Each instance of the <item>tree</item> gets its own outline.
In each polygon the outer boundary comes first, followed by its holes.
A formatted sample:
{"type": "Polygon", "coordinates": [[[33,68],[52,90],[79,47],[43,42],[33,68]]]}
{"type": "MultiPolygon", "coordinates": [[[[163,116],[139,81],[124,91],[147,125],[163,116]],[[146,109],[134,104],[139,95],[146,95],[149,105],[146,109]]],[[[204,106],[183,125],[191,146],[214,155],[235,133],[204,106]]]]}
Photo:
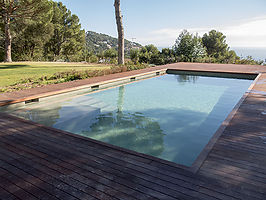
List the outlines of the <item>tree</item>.
{"type": "Polygon", "coordinates": [[[43,55],[44,50],[44,46],[50,39],[52,35],[53,31],[53,26],[51,22],[52,16],[52,12],[43,13],[43,15],[38,17],[38,20],[30,19],[21,19],[23,20],[17,19],[16,21],[16,25],[13,29],[12,49],[13,49],[12,56],[13,54],[13,59],[18,60],[37,60],[39,61],[44,60],[43,55]]]}
{"type": "Polygon", "coordinates": [[[206,47],[208,55],[212,57],[219,58],[217,57],[225,56],[229,50],[229,48],[227,44],[226,43],[226,36],[222,33],[215,30],[211,30],[208,34],[206,33],[203,35],[202,40],[204,46],[206,47]]]}
{"type": "Polygon", "coordinates": [[[147,45],[143,47],[140,49],[139,58],[139,62],[142,63],[157,64],[161,64],[160,54],[160,50],[159,52],[158,48],[151,44],[152,45],[147,45]]]}
{"type": "Polygon", "coordinates": [[[115,0],[114,5],[115,9],[116,21],[118,33],[118,63],[119,65],[123,65],[124,63],[124,30],[122,21],[122,17],[120,5],[120,0],[115,0]]]}
{"type": "Polygon", "coordinates": [[[139,57],[139,62],[142,63],[149,63],[150,59],[150,54],[149,54],[147,49],[145,45],[144,48],[143,46],[140,50],[139,57]]]}
{"type": "Polygon", "coordinates": [[[152,64],[159,65],[164,64],[164,60],[163,56],[160,52],[157,47],[151,44],[152,45],[147,45],[143,47],[140,49],[131,49],[130,53],[130,57],[132,61],[136,64],[139,62],[140,63],[152,64]]]}
{"type": "Polygon", "coordinates": [[[231,63],[235,63],[237,59],[238,60],[240,59],[237,55],[235,51],[231,50],[229,51],[228,51],[222,56],[218,57],[218,62],[221,63],[227,63],[227,64],[231,63]]]}
{"type": "Polygon", "coordinates": [[[153,45],[147,45],[146,48],[148,52],[150,58],[149,63],[150,64],[160,65],[164,63],[162,62],[164,62],[159,50],[158,49],[158,48],[153,45]]]}
{"type": "Polygon", "coordinates": [[[111,48],[105,51],[104,52],[104,57],[106,62],[111,63],[112,63],[116,62],[115,58],[117,57],[117,51],[115,49],[111,48]]]}
{"type": "Polygon", "coordinates": [[[206,54],[206,50],[203,46],[201,39],[198,35],[194,36],[191,34],[186,30],[185,30],[181,32],[181,33],[178,37],[173,47],[173,49],[176,55],[182,58],[182,61],[188,61],[193,62],[194,59],[203,58],[206,54]]]}
{"type": "Polygon", "coordinates": [[[81,24],[79,23],[79,19],[76,15],[72,15],[70,10],[67,9],[61,2],[57,3],[58,2],[53,2],[53,16],[52,21],[54,28],[54,32],[52,37],[49,42],[45,46],[45,56],[50,60],[62,59],[67,60],[74,60],[78,61],[78,59],[83,57],[84,54],[83,51],[85,44],[85,31],[81,29],[81,24]]]}
{"type": "Polygon", "coordinates": [[[97,56],[99,62],[103,62],[102,61],[104,58],[104,51],[101,51],[95,55],[97,56]]]}
{"type": "Polygon", "coordinates": [[[175,58],[174,51],[172,49],[168,48],[163,48],[161,54],[162,57],[164,61],[164,64],[169,64],[175,62],[175,58]]]}
{"type": "Polygon", "coordinates": [[[207,55],[206,50],[207,49],[203,46],[202,39],[197,35],[195,36],[194,36],[192,41],[193,47],[192,57],[193,59],[202,58],[206,56],[207,55]]]}
{"type": "Polygon", "coordinates": [[[264,62],[262,60],[258,60],[258,61],[253,59],[252,56],[248,56],[245,58],[241,58],[238,60],[236,60],[236,64],[240,64],[253,65],[262,65],[264,62]]]}
{"type": "Polygon", "coordinates": [[[49,1],[47,0],[1,0],[0,3],[0,17],[4,24],[5,34],[5,62],[12,62],[12,42],[11,25],[15,23],[17,19],[22,19],[38,17],[41,14],[45,12],[49,9],[49,1]]]}
{"type": "Polygon", "coordinates": [[[131,49],[130,52],[130,58],[136,65],[139,61],[139,53],[140,55],[139,49],[131,49]]]}

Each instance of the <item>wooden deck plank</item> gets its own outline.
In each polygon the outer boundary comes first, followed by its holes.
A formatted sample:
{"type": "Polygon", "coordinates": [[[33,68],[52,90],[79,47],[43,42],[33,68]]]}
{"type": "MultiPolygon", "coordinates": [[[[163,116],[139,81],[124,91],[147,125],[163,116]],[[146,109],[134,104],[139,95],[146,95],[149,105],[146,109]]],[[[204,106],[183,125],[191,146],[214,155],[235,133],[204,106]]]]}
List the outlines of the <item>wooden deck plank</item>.
{"type": "MultiPolygon", "coordinates": [[[[213,150],[215,153],[220,152],[218,153],[224,155],[227,157],[235,158],[235,160],[239,160],[239,159],[248,161],[251,163],[256,164],[259,166],[264,167],[266,163],[265,156],[265,154],[264,154],[259,151],[255,150],[250,150],[250,149],[247,145],[246,149],[243,145],[242,149],[239,144],[237,147],[233,145],[229,145],[228,143],[223,143],[219,141],[219,145],[217,142],[217,144],[213,149],[213,150]],[[232,154],[227,156],[227,155],[225,154],[229,153],[232,154]]],[[[236,144],[236,143],[237,142],[233,143],[236,144]]]]}
{"type": "Polygon", "coordinates": [[[220,167],[220,170],[225,172],[229,171],[231,173],[236,173],[234,174],[243,177],[241,178],[249,179],[253,181],[263,185],[264,188],[265,186],[266,174],[255,171],[253,171],[248,168],[248,169],[241,165],[234,165],[228,166],[226,162],[223,161],[225,160],[212,159],[208,159],[204,164],[206,168],[210,168],[214,169],[220,167]],[[227,170],[224,170],[225,169],[227,170]]]}
{"type": "MultiPolygon", "coordinates": [[[[28,182],[24,179],[24,180],[10,173],[7,173],[5,176],[6,180],[7,179],[14,184],[15,184],[22,189],[26,191],[34,196],[39,199],[46,200],[57,200],[59,199],[43,190],[28,182]]],[[[2,167],[1,170],[3,170],[2,167]]],[[[3,167],[3,164],[2,165],[3,167]]]]}
{"type": "Polygon", "coordinates": [[[101,176],[97,176],[92,173],[88,171],[83,170],[83,171],[78,170],[79,174],[77,173],[77,167],[72,167],[76,172],[70,170],[71,167],[66,167],[67,163],[64,163],[64,161],[59,161],[55,164],[49,160],[44,160],[46,159],[36,157],[36,151],[33,149],[29,149],[28,151],[24,151],[28,149],[24,147],[22,149],[21,146],[17,142],[16,145],[12,147],[12,145],[8,145],[6,149],[18,154],[19,155],[25,157],[29,159],[26,163],[31,163],[31,161],[40,163],[41,164],[45,166],[59,171],[64,174],[64,175],[80,181],[83,183],[92,185],[93,186],[103,184],[102,189],[106,192],[111,191],[110,195],[116,196],[117,198],[121,197],[123,199],[132,199],[132,197],[124,195],[118,190],[125,192],[126,194],[135,196],[139,199],[143,198],[144,199],[153,199],[156,197],[151,197],[144,194],[137,194],[136,191],[129,188],[124,187],[123,185],[112,182],[111,186],[110,184],[109,184],[113,179],[109,180],[101,176]],[[91,181],[91,180],[100,181],[97,183],[91,181]],[[105,187],[109,185],[112,189],[111,190],[107,187],[105,187]],[[32,151],[35,151],[35,154],[32,154],[32,151]]]}
{"type": "MultiPolygon", "coordinates": [[[[45,130],[45,132],[40,132],[37,130],[31,131],[31,129],[26,130],[31,126],[27,124],[25,125],[24,123],[24,126],[21,125],[22,129],[23,128],[23,132],[19,132],[21,133],[25,133],[27,137],[28,133],[34,137],[40,137],[48,141],[52,142],[56,142],[56,144],[60,144],[69,145],[71,146],[76,143],[77,145],[72,148],[76,148],[75,149],[85,153],[90,153],[93,148],[95,149],[95,153],[94,151],[93,154],[98,153],[101,155],[106,155],[110,157],[110,158],[119,159],[123,159],[128,162],[129,161],[135,162],[140,162],[139,160],[135,160],[136,156],[128,155],[124,158],[121,158],[122,153],[118,151],[105,146],[93,143],[86,141],[80,141],[79,137],[78,140],[72,142],[72,141],[66,139],[70,136],[66,136],[66,138],[62,138],[63,134],[62,133],[50,135],[49,130],[45,130]],[[85,144],[83,146],[82,142],[85,144]],[[57,140],[53,140],[56,139],[57,137],[57,140]]],[[[8,123],[2,124],[7,129],[9,128],[13,129],[13,124],[8,124],[14,122],[10,121],[8,123]]],[[[144,163],[148,164],[145,166],[149,166],[150,160],[145,159],[144,163]]],[[[141,159],[141,164],[143,164],[143,158],[139,158],[141,159]]],[[[186,174],[192,174],[188,172],[187,172],[186,174]]],[[[156,167],[154,170],[158,170],[156,167]]],[[[16,124],[20,122],[15,122],[16,124]]],[[[0,123],[1,125],[1,121],[0,119],[0,123]]]]}
{"type": "MultiPolygon", "coordinates": [[[[172,195],[176,198],[180,197],[181,198],[185,199],[187,198],[186,195],[182,195],[182,193],[177,193],[178,188],[179,190],[178,185],[174,185],[173,184],[172,189],[174,188],[176,190],[172,190],[164,186],[157,184],[157,182],[161,182],[160,181],[156,179],[149,181],[145,180],[145,174],[142,174],[138,175],[136,171],[131,170],[127,169],[124,168],[124,174],[126,171],[129,176],[127,177],[128,179],[131,175],[131,179],[135,182],[136,181],[141,185],[147,186],[155,190],[154,193],[155,193],[156,189],[158,194],[156,194],[158,197],[159,193],[158,192],[164,193],[168,193],[168,195],[172,195]],[[156,181],[156,184],[152,182],[152,181],[156,181]],[[136,174],[137,175],[139,176],[137,178],[136,174]]],[[[44,150],[44,147],[48,145],[48,144],[45,143],[44,146],[41,145],[43,144],[38,143],[38,147],[43,147],[43,148],[42,151],[46,151],[46,153],[50,153],[48,149],[44,150]]],[[[105,165],[109,167],[112,167],[111,163],[105,162],[100,162],[104,165],[100,167],[102,167],[105,165]]],[[[56,150],[55,151],[52,155],[51,152],[49,156],[53,156],[55,157],[60,152],[56,150]]],[[[121,166],[117,165],[116,169],[118,173],[121,168],[121,166]]],[[[79,163],[76,165],[85,164],[86,164],[86,158],[83,163],[79,163]]],[[[164,183],[162,183],[168,186],[171,184],[164,183]]],[[[71,155],[73,158],[78,155],[71,155]]],[[[183,189],[179,191],[181,191],[185,190],[185,188],[181,188],[183,189]]],[[[34,148],[34,145],[31,145],[32,148],[34,148]]],[[[62,149],[63,151],[67,149],[62,149]]],[[[170,199],[170,197],[166,197],[169,199],[170,199]]],[[[114,173],[114,171],[111,172],[114,173]]],[[[149,188],[145,189],[148,190],[148,189],[149,188]]],[[[61,153],[62,155],[62,150],[61,153]]],[[[191,193],[193,192],[192,190],[191,193]]]]}
{"type": "MultiPolygon", "coordinates": [[[[189,183],[191,182],[186,182],[182,181],[180,184],[180,181],[179,180],[179,184],[185,185],[185,186],[187,185],[190,189],[194,189],[193,188],[192,186],[197,184],[198,183],[194,184],[189,183]]],[[[167,179],[163,179],[169,182],[169,179],[172,180],[170,179],[174,180],[174,184],[175,182],[176,184],[178,179],[176,179],[169,177],[164,177],[167,179]]],[[[133,174],[137,172],[136,169],[136,165],[133,165],[131,170],[135,170],[131,172],[133,173],[133,174]]],[[[148,173],[149,177],[151,175],[155,176],[151,173],[149,173],[150,171],[150,169],[147,169],[146,171],[145,169],[145,173],[149,172],[148,173]]],[[[114,163],[120,163],[120,165],[122,160],[118,160],[116,161],[115,159],[114,163]]],[[[154,169],[154,170],[156,174],[157,175],[159,171],[157,169],[158,168],[154,169]]],[[[201,190],[204,190],[204,184],[199,185],[202,186],[201,190]]],[[[221,189],[220,185],[218,188],[217,186],[217,191],[220,191],[221,189]]],[[[116,168],[118,171],[120,166],[118,165],[117,164],[116,168]]],[[[155,179],[156,182],[156,179],[158,183],[158,176],[156,176],[155,179]]],[[[88,157],[85,157],[84,164],[86,163],[86,160],[88,157]]],[[[143,174],[140,174],[140,177],[143,177],[143,174]]],[[[200,186],[195,187],[197,186],[194,187],[198,190],[198,188],[200,186]]],[[[104,162],[101,160],[99,160],[100,163],[104,162]]],[[[217,193],[215,193],[216,196],[220,195],[217,193]]],[[[142,168],[139,170],[143,171],[143,168],[142,168]]],[[[90,152],[92,152],[91,148],[89,151],[90,152]]],[[[30,132],[27,133],[30,134],[30,132]]],[[[46,145],[45,145],[43,146],[48,146],[46,145]]],[[[106,163],[107,165],[109,164],[107,163],[106,163]]],[[[210,190],[209,193],[211,193],[210,190]]],[[[86,150],[85,152],[87,152],[86,150]]],[[[129,167],[128,165],[127,167],[129,167]]],[[[161,177],[163,177],[162,175],[161,177]]],[[[163,184],[165,184],[164,182],[163,184]]]]}
{"type": "Polygon", "coordinates": [[[27,192],[18,186],[14,183],[9,180],[8,177],[5,177],[9,174],[5,174],[5,176],[0,176],[0,187],[5,188],[5,190],[14,195],[16,198],[23,199],[37,200],[38,198],[27,192]]]}
{"type": "Polygon", "coordinates": [[[76,197],[75,198],[75,194],[71,188],[66,186],[65,184],[54,181],[55,180],[51,178],[45,174],[39,173],[38,175],[38,171],[31,168],[16,160],[15,161],[7,162],[6,159],[8,159],[6,155],[2,154],[4,155],[1,155],[1,160],[2,166],[6,171],[10,171],[16,175],[17,176],[23,178],[21,179],[26,179],[42,188],[43,189],[48,192],[50,192],[56,197],[60,199],[75,200],[80,199],[76,197]],[[41,181],[36,182],[36,181],[37,176],[41,181]]]}
{"type": "Polygon", "coordinates": [[[266,135],[265,133],[259,132],[247,132],[244,134],[240,132],[226,131],[225,131],[223,135],[222,134],[221,139],[233,141],[237,142],[241,142],[244,143],[249,144],[256,147],[258,144],[258,147],[263,148],[265,148],[266,147],[265,143],[264,138],[266,135]]]}
{"type": "Polygon", "coordinates": [[[17,197],[10,193],[6,190],[4,188],[0,187],[0,199],[3,200],[19,200],[17,197]]]}
{"type": "MultiPolygon", "coordinates": [[[[229,161],[230,160],[226,160],[221,157],[217,156],[210,156],[207,162],[209,163],[209,162],[213,164],[213,168],[216,167],[220,166],[220,165],[225,167],[226,164],[227,166],[229,170],[232,169],[236,170],[236,172],[237,174],[239,170],[243,172],[244,171],[247,175],[244,176],[250,175],[249,176],[253,178],[254,177],[260,177],[262,180],[264,176],[265,178],[265,172],[263,171],[261,171],[257,168],[245,165],[241,163],[229,161]],[[229,164],[230,166],[229,168],[228,166],[229,164]]],[[[239,174],[241,175],[240,172],[239,174]]]]}
{"type": "Polygon", "coordinates": [[[34,162],[30,162],[30,160],[27,160],[22,157],[18,159],[15,158],[16,155],[10,152],[7,155],[6,152],[2,150],[0,158],[6,160],[5,161],[11,165],[15,166],[20,169],[25,171],[26,172],[35,176],[38,176],[41,180],[53,183],[54,186],[59,188],[70,193],[73,196],[77,198],[80,196],[87,199],[97,199],[95,198],[104,199],[114,199],[104,193],[94,189],[90,188],[90,187],[60,173],[48,168],[39,165],[38,163],[34,162]],[[11,161],[6,161],[7,157],[8,156],[13,158],[13,160],[11,161]]]}
{"type": "MultiPolygon", "coordinates": [[[[224,194],[219,194],[218,192],[222,193],[221,190],[221,186],[220,186],[218,187],[217,187],[216,191],[217,191],[216,193],[212,192],[212,190],[207,191],[207,193],[217,196],[221,196],[224,194]]],[[[31,135],[29,131],[24,137],[21,137],[22,141],[23,139],[25,140],[21,142],[28,143],[31,139],[31,137],[30,136],[27,140],[27,137],[30,135],[33,136],[35,135],[31,135]],[[26,135],[26,139],[25,137],[26,135]],[[27,135],[28,133],[28,136],[27,135]]],[[[204,184],[201,184],[202,187],[195,187],[195,186],[193,187],[197,189],[197,190],[201,191],[208,190],[204,188],[204,184]]],[[[38,146],[39,148],[40,144],[39,143],[35,145],[30,146],[33,147],[38,146]]],[[[118,164],[116,168],[118,171],[120,168],[120,167],[118,164]]],[[[132,174],[136,174],[136,171],[132,171],[132,174]]],[[[157,176],[154,180],[154,181],[158,181],[157,176]]],[[[86,164],[86,160],[84,160],[83,165],[86,164]]],[[[143,174],[139,174],[141,175],[139,176],[143,178],[143,174]]],[[[132,170],[134,169],[136,170],[134,165],[132,169],[132,170]]],[[[191,184],[190,188],[194,185],[196,184],[191,184]]],[[[45,150],[49,153],[49,149],[45,150]]],[[[44,147],[48,145],[49,144],[45,144],[44,147]]],[[[189,186],[189,183],[187,183],[185,184],[189,186]]],[[[114,171],[111,171],[111,173],[114,173],[114,171]]],[[[236,194],[236,196],[239,196],[239,194],[236,194]]],[[[99,162],[102,163],[101,159],[99,162]]],[[[169,179],[169,177],[165,177],[168,179],[169,179]]],[[[106,165],[109,165],[107,162],[106,165]]],[[[120,164],[121,166],[121,163],[119,160],[120,164]]],[[[176,183],[176,179],[174,179],[175,181],[176,183]]],[[[156,175],[158,172],[156,173],[155,171],[156,175]]],[[[152,177],[148,178],[151,179],[151,178],[152,177]]],[[[184,183],[185,182],[181,183],[184,184],[184,183]]],[[[58,146],[57,144],[56,146],[58,146]]],[[[91,152],[90,150],[89,152],[91,152]]],[[[149,175],[151,175],[150,173],[149,175]]],[[[225,197],[224,199],[226,199],[225,197]]],[[[47,140],[47,137],[46,138],[47,140]]],[[[231,200],[231,197],[230,198],[231,200]]]]}
{"type": "Polygon", "coordinates": [[[261,158],[261,162],[263,162],[265,157],[266,151],[265,144],[262,142],[258,142],[255,144],[250,143],[253,141],[249,140],[247,142],[247,139],[245,138],[238,138],[237,140],[233,138],[224,138],[224,137],[220,139],[216,146],[219,148],[219,146],[226,148],[234,150],[236,149],[237,150],[244,151],[248,153],[252,153],[261,158]]]}
{"type": "MultiPolygon", "coordinates": [[[[64,192],[58,189],[51,184],[46,182],[44,182],[37,177],[34,176],[25,172],[22,170],[11,165],[5,161],[1,160],[0,159],[1,167],[3,168],[0,172],[3,171],[8,172],[7,174],[13,172],[11,173],[15,175],[20,178],[21,178],[22,181],[27,181],[34,185],[38,187],[40,186],[42,189],[48,193],[53,194],[56,198],[61,199],[73,200],[77,198],[75,198],[67,193],[64,192]],[[12,171],[10,172],[8,171],[12,171]]],[[[8,186],[10,185],[5,185],[8,186]]]]}
{"type": "MultiPolygon", "coordinates": [[[[42,148],[41,151],[45,151],[46,153],[50,153],[50,156],[57,156],[57,153],[53,153],[51,154],[48,149],[42,148]]],[[[78,161],[77,166],[81,164],[83,164],[83,165],[87,163],[85,162],[89,160],[87,160],[85,158],[84,163],[79,163],[78,161]]],[[[119,172],[120,167],[121,166],[117,165],[117,171],[119,172]]],[[[110,163],[105,163],[108,167],[110,163]]],[[[32,148],[36,147],[33,145],[29,147],[34,147],[32,148]]],[[[76,155],[72,155],[73,159],[76,155]]],[[[103,162],[100,161],[100,164],[103,164],[103,162]]],[[[46,145],[45,143],[44,148],[46,145]]],[[[64,148],[63,151],[65,150],[64,148]]],[[[73,160],[72,158],[71,161],[73,160]]],[[[94,161],[93,159],[92,162],[94,161]]]]}
{"type": "Polygon", "coordinates": [[[45,92],[51,92],[67,88],[76,87],[101,81],[133,75],[140,73],[169,68],[183,70],[192,70],[222,72],[238,72],[253,73],[259,71],[264,73],[244,101],[210,152],[197,173],[193,173],[174,164],[117,147],[78,136],[0,113],[0,199],[72,199],[177,199],[218,199],[223,200],[228,199],[258,199],[262,200],[266,199],[266,144],[264,140],[266,136],[266,117],[263,113],[266,109],[266,67],[254,66],[179,63],[142,70],[79,81],[44,87],[39,90],[35,89],[10,94],[0,95],[0,103],[12,100],[16,100],[45,92]]]}
{"type": "Polygon", "coordinates": [[[228,162],[228,166],[235,165],[246,165],[247,168],[252,168],[252,169],[261,173],[265,173],[266,171],[265,167],[261,167],[261,166],[246,160],[242,159],[234,159],[236,158],[232,156],[225,156],[227,155],[223,153],[225,152],[215,151],[213,153],[208,156],[212,158],[212,157],[220,159],[222,161],[228,162]]]}
{"type": "Polygon", "coordinates": [[[231,179],[225,176],[222,176],[225,174],[220,171],[214,170],[213,171],[208,169],[204,169],[199,171],[199,174],[206,177],[211,177],[211,179],[213,179],[218,180],[218,181],[223,179],[223,184],[231,185],[229,186],[233,188],[231,189],[237,189],[240,194],[244,194],[246,196],[240,196],[236,197],[236,199],[251,200],[260,199],[258,200],[263,200],[265,199],[265,195],[260,193],[255,192],[249,188],[247,188],[238,182],[235,182],[234,179],[231,179]]]}
{"type": "Polygon", "coordinates": [[[229,178],[235,181],[236,184],[240,184],[238,183],[243,182],[245,183],[242,183],[242,186],[255,192],[259,192],[264,195],[265,195],[266,190],[265,189],[265,179],[263,178],[261,177],[251,176],[251,174],[245,174],[245,176],[243,172],[246,170],[242,170],[239,168],[233,167],[229,167],[225,165],[221,164],[220,163],[217,167],[217,164],[213,164],[216,162],[214,161],[213,160],[212,165],[208,164],[211,162],[205,164],[204,169],[201,169],[200,173],[201,172],[204,170],[208,173],[215,173],[219,174],[219,172],[221,176],[229,178]],[[214,170],[218,168],[219,166],[219,170],[214,170]]]}

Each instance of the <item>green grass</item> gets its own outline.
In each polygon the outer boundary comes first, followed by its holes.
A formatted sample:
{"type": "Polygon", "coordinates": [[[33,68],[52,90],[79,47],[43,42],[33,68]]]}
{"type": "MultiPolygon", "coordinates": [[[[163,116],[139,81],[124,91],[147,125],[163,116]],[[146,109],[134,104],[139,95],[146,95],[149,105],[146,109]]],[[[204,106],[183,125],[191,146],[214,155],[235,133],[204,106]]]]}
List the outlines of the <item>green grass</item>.
{"type": "Polygon", "coordinates": [[[24,79],[33,78],[33,79],[37,79],[43,76],[49,76],[54,74],[58,72],[63,72],[73,70],[77,71],[88,70],[93,70],[108,69],[112,66],[105,65],[76,63],[68,63],[46,62],[16,62],[14,63],[0,63],[0,88],[12,85],[24,79]]]}

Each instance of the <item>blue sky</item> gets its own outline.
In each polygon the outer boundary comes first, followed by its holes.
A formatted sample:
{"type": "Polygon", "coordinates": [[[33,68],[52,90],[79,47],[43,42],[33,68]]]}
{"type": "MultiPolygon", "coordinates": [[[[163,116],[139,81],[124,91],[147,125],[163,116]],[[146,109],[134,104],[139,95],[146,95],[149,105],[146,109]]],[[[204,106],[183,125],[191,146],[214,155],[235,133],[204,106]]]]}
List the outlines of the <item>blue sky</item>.
{"type": "MultiPolygon", "coordinates": [[[[187,29],[193,33],[197,32],[201,35],[206,32],[212,29],[220,30],[227,35],[227,40],[230,46],[235,47],[266,47],[266,0],[121,0],[122,13],[124,17],[123,21],[125,28],[125,35],[127,39],[136,38],[136,41],[144,45],[152,43],[159,47],[171,47],[178,35],[183,29],[187,29]]],[[[86,31],[90,30],[115,36],[117,35],[114,14],[113,0],[61,0],[74,14],[79,16],[82,26],[86,31]]]]}

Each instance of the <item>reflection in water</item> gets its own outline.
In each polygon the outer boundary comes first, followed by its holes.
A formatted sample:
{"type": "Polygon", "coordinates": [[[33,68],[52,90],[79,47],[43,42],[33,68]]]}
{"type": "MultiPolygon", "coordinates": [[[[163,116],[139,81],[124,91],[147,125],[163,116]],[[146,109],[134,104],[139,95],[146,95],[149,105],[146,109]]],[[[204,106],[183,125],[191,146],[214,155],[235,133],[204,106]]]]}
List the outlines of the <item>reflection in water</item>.
{"type": "Polygon", "coordinates": [[[199,78],[199,76],[185,75],[177,75],[175,76],[178,82],[181,83],[189,82],[196,83],[196,82],[199,78]]]}
{"type": "Polygon", "coordinates": [[[164,151],[163,140],[164,135],[158,123],[146,117],[140,113],[128,113],[117,111],[117,112],[102,114],[97,117],[97,122],[90,126],[90,131],[82,131],[82,135],[88,136],[95,139],[110,143],[115,145],[155,156],[159,156],[164,151]]]}
{"type": "Polygon", "coordinates": [[[125,86],[120,86],[119,91],[117,105],[117,111],[111,112],[106,113],[98,115],[96,119],[97,122],[92,124],[90,127],[90,131],[82,131],[81,134],[89,137],[116,145],[122,147],[137,151],[142,153],[149,154],[155,156],[159,156],[164,151],[163,140],[163,132],[160,127],[159,124],[151,119],[147,118],[141,113],[133,113],[123,112],[123,107],[125,91],[125,86]]]}
{"type": "Polygon", "coordinates": [[[125,87],[126,86],[120,86],[119,89],[119,93],[117,105],[118,105],[118,112],[122,112],[123,108],[124,99],[125,87]]]}
{"type": "Polygon", "coordinates": [[[16,113],[16,115],[25,119],[29,120],[42,124],[46,126],[48,126],[52,127],[56,122],[59,117],[60,119],[59,111],[61,108],[60,106],[49,109],[29,109],[24,112],[20,112],[16,113]],[[48,116],[50,117],[47,117],[48,116]]]}
{"type": "Polygon", "coordinates": [[[110,89],[95,93],[78,95],[71,98],[66,99],[58,97],[37,103],[29,104],[13,108],[14,110],[6,108],[7,112],[42,124],[85,136],[108,143],[154,156],[188,166],[192,164],[206,144],[249,86],[252,81],[246,80],[184,75],[166,75],[110,89]]]}

